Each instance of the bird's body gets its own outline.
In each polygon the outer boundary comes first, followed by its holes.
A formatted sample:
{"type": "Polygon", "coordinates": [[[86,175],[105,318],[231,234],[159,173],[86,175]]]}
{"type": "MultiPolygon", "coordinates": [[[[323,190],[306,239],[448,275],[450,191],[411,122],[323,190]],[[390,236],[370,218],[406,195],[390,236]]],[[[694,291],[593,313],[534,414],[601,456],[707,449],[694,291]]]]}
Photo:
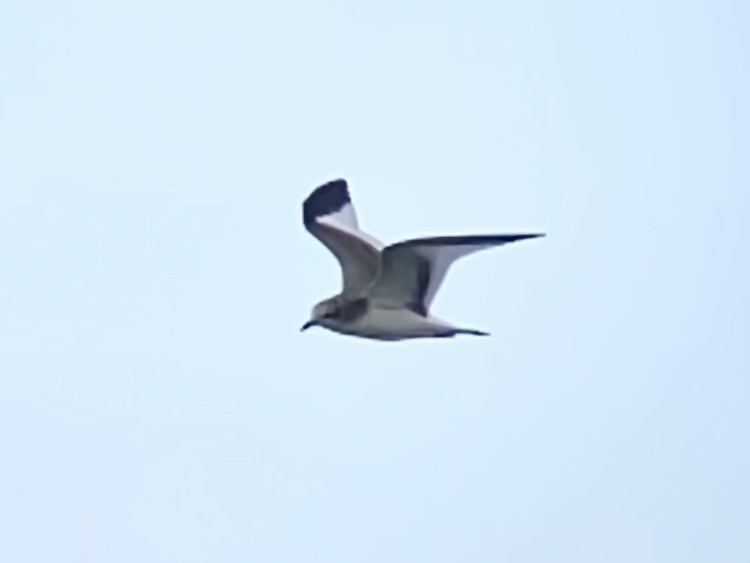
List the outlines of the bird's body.
{"type": "Polygon", "coordinates": [[[457,328],[431,315],[423,315],[404,307],[390,307],[371,299],[365,299],[344,303],[343,315],[335,320],[331,319],[323,319],[317,324],[338,333],[348,335],[380,340],[391,341],[418,338],[453,336],[460,333],[475,334],[487,334],[477,331],[457,328]],[[347,309],[360,309],[356,314],[346,314],[347,309]]]}
{"type": "Polygon", "coordinates": [[[520,240],[542,236],[538,234],[504,235],[485,235],[423,238],[400,242],[387,246],[359,230],[356,214],[352,205],[345,180],[334,180],[315,189],[303,204],[303,221],[308,230],[329,248],[340,262],[343,278],[343,292],[317,304],[313,309],[311,320],[303,326],[302,330],[317,325],[342,334],[387,341],[433,337],[451,337],[458,334],[489,335],[482,331],[456,327],[431,315],[429,307],[452,262],[461,257],[480,250],[520,240]]]}

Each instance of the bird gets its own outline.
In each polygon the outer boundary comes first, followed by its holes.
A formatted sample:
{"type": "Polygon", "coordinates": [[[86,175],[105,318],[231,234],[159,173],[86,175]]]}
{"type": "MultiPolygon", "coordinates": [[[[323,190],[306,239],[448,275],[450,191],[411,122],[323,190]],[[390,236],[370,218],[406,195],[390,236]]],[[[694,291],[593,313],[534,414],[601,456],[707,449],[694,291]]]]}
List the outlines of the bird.
{"type": "Polygon", "coordinates": [[[430,307],[451,265],[458,259],[478,251],[523,240],[544,237],[544,233],[522,234],[495,234],[460,236],[437,236],[404,240],[387,246],[360,229],[356,212],[351,199],[348,182],[341,177],[317,186],[302,203],[304,227],[334,254],[340,265],[342,277],[341,292],[316,304],[312,309],[310,318],[299,330],[305,331],[312,327],[321,327],[339,334],[389,342],[423,338],[445,338],[460,335],[490,336],[489,332],[455,326],[432,315],[430,307]]]}

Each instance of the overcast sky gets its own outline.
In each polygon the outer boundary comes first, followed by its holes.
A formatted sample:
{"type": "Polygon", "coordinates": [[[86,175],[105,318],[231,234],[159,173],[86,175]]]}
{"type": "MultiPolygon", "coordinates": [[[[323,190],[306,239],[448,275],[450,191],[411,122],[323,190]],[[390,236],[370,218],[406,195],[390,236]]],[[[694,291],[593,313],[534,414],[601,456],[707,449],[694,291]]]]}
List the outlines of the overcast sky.
{"type": "Polygon", "coordinates": [[[0,3],[0,560],[14,563],[385,562],[745,563],[750,560],[750,111],[750,3],[739,1],[551,2],[303,1],[272,2],[144,0],[124,2],[11,0],[0,3]],[[320,182],[347,177],[362,226],[386,243],[413,236],[544,231],[548,237],[475,254],[454,266],[432,308],[437,316],[493,335],[385,344],[300,328],[316,302],[340,290],[337,262],[301,225],[301,202],[320,182]]]}

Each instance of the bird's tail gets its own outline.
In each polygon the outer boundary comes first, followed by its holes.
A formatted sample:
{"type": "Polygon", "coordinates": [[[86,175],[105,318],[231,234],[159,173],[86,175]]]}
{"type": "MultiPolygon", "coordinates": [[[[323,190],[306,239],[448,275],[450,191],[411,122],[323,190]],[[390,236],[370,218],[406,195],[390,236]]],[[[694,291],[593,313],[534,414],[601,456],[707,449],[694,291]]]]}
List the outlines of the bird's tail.
{"type": "Polygon", "coordinates": [[[490,336],[490,334],[486,332],[478,330],[472,329],[467,329],[455,328],[451,330],[441,333],[434,335],[438,337],[453,337],[457,335],[463,335],[486,336],[490,336]]]}

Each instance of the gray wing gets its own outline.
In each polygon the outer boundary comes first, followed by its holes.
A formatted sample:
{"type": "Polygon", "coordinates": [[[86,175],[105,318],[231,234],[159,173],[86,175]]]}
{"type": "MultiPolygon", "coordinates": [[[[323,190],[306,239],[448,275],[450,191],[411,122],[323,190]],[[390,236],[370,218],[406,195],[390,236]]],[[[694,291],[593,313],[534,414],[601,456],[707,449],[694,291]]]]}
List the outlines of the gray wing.
{"type": "Polygon", "coordinates": [[[380,265],[380,252],[383,247],[382,243],[359,229],[356,214],[350,198],[347,183],[341,178],[322,185],[315,189],[303,203],[303,221],[306,229],[326,246],[339,261],[342,271],[343,292],[350,295],[359,293],[372,284],[378,273],[380,265]]]}
{"type": "Polygon", "coordinates": [[[395,306],[405,306],[423,315],[427,315],[430,306],[452,263],[462,257],[481,250],[522,240],[545,236],[541,234],[450,236],[415,239],[401,242],[388,246],[382,251],[380,275],[369,291],[371,297],[384,304],[395,306]]]}

